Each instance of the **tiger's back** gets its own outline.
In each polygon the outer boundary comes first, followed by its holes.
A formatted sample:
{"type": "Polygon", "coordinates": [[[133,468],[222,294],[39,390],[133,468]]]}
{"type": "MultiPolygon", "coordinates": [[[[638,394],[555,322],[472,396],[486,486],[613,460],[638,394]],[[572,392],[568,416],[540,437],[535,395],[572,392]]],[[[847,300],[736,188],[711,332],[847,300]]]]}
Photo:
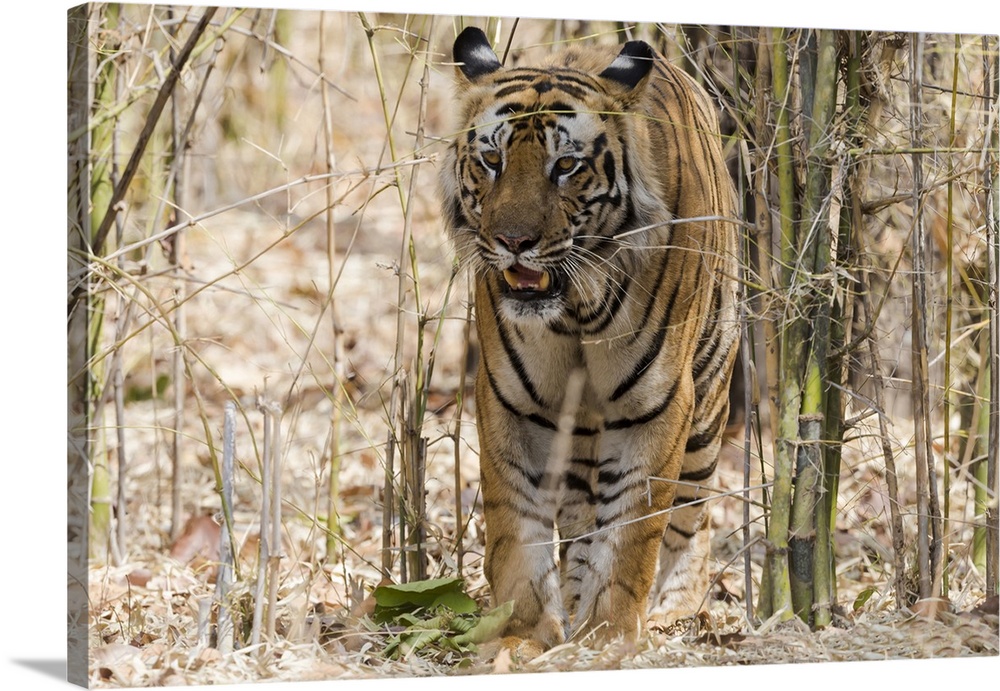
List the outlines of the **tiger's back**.
{"type": "Polygon", "coordinates": [[[507,633],[549,646],[596,629],[604,634],[636,635],[645,620],[647,598],[671,618],[696,611],[707,588],[708,522],[698,487],[711,481],[728,413],[728,385],[736,351],[736,232],[733,190],[722,157],[715,113],[707,96],[686,74],[657,58],[646,44],[632,41],[620,50],[571,48],[534,67],[503,68],[479,29],[466,29],[455,42],[460,123],[441,173],[445,217],[458,253],[474,272],[477,324],[482,352],[476,384],[481,476],[487,535],[486,573],[496,603],[516,602],[507,633]],[[569,454],[561,459],[552,450],[567,384],[573,372],[583,372],[582,398],[576,409],[569,454]],[[552,544],[554,527],[561,541],[557,559],[552,544]]]}

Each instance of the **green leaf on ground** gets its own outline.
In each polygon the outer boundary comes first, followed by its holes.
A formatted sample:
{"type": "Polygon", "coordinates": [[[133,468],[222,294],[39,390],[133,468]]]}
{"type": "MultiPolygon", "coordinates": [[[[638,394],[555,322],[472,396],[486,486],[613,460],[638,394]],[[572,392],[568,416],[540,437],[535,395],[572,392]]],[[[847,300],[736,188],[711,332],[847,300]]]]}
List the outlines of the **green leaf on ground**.
{"type": "Polygon", "coordinates": [[[392,584],[377,587],[373,593],[376,603],[373,616],[376,623],[386,623],[394,621],[402,614],[436,610],[443,607],[456,614],[468,614],[476,612],[478,608],[475,602],[464,590],[464,580],[457,578],[442,578],[396,585],[392,584]]]}
{"type": "Polygon", "coordinates": [[[388,658],[404,658],[423,652],[433,654],[448,650],[462,654],[475,652],[476,646],[498,636],[513,612],[513,602],[508,602],[481,616],[477,603],[464,591],[464,580],[452,578],[430,580],[398,585],[385,585],[377,587],[373,594],[375,606],[372,616],[376,623],[388,626],[391,633],[383,653],[388,658]]]}
{"type": "Polygon", "coordinates": [[[853,609],[856,612],[862,608],[867,602],[878,590],[873,586],[869,586],[859,593],[854,602],[853,609]]]}

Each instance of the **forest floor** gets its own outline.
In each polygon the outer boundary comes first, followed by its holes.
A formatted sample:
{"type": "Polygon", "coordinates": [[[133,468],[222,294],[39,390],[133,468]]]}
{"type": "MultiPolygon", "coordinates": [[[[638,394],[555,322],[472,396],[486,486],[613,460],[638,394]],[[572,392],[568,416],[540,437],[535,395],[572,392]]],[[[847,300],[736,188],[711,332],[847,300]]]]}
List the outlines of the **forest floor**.
{"type": "MultiPolygon", "coordinates": [[[[318,233],[303,231],[275,245],[253,265],[261,278],[231,277],[229,282],[260,280],[270,299],[254,302],[254,309],[236,309],[220,298],[190,302],[189,331],[204,339],[203,358],[224,352],[213,373],[195,381],[217,437],[221,432],[222,407],[234,391],[247,415],[237,431],[234,514],[242,575],[233,590],[248,628],[255,573],[261,493],[256,456],[262,437],[262,421],[254,402],[269,395],[282,400],[283,530],[276,641],[223,654],[211,646],[215,565],[218,554],[218,498],[207,444],[188,444],[182,480],[184,533],[170,538],[169,399],[158,397],[132,401],[126,408],[128,467],[127,546],[116,548],[124,558],[93,561],[90,576],[91,685],[99,688],[341,678],[375,678],[527,671],[566,671],[982,656],[999,655],[997,600],[984,601],[982,581],[968,565],[963,545],[955,545],[951,602],[926,616],[897,611],[892,597],[884,483],[875,460],[863,449],[847,449],[837,534],[838,604],[834,626],[815,633],[797,622],[748,622],[744,609],[743,503],[731,494],[711,503],[715,581],[705,617],[666,629],[653,620],[638,642],[594,648],[575,643],[558,646],[531,660],[459,654],[438,650],[394,660],[384,654],[387,631],[360,627],[356,616],[380,578],[386,401],[391,380],[387,368],[395,337],[394,274],[384,268],[392,259],[365,248],[377,246],[377,222],[347,259],[341,282],[354,302],[342,312],[351,372],[351,413],[345,426],[340,483],[340,553],[327,560],[322,525],[328,476],[324,453],[332,405],[316,374],[293,385],[288,352],[302,353],[297,340],[309,337],[283,328],[275,314],[287,315],[292,305],[317,298],[306,278],[323,270],[318,233]],[[229,383],[229,390],[218,386],[215,375],[229,383]]],[[[440,342],[425,434],[430,438],[426,487],[430,576],[458,575],[455,509],[455,396],[462,364],[462,319],[454,319],[440,342]]],[[[485,607],[488,597],[481,562],[483,545],[471,387],[466,396],[458,480],[464,530],[462,570],[467,592],[485,607]]],[[[719,471],[719,488],[737,494],[743,485],[742,432],[737,431],[725,449],[719,471]]],[[[431,286],[446,281],[447,267],[430,265],[421,278],[431,286]]],[[[198,267],[212,276],[208,239],[191,243],[190,251],[206,250],[198,267]]],[[[193,441],[204,437],[200,419],[189,414],[184,427],[193,441]]],[[[759,584],[762,547],[750,549],[752,581],[759,584]]],[[[138,365],[132,383],[156,379],[155,365],[138,365]]],[[[221,281],[218,294],[244,291],[247,285],[221,281]]],[[[751,512],[751,535],[761,535],[760,511],[751,512]]],[[[245,250],[271,239],[258,233],[245,250]]],[[[323,343],[306,360],[322,359],[323,343]]]]}

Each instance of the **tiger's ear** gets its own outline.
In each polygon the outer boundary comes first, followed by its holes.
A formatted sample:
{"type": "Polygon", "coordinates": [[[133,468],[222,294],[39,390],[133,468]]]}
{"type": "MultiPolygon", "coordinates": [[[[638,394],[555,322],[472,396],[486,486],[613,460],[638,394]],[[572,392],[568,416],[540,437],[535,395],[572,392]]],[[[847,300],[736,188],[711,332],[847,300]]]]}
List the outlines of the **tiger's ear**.
{"type": "Polygon", "coordinates": [[[600,73],[599,77],[613,81],[631,91],[643,83],[653,67],[655,56],[651,47],[645,41],[629,41],[623,45],[620,53],[609,66],[600,73]]]}
{"type": "Polygon", "coordinates": [[[453,48],[453,57],[459,68],[466,78],[473,82],[479,77],[493,72],[502,67],[501,63],[492,49],[484,32],[477,27],[468,27],[462,31],[456,39],[453,48]]]}

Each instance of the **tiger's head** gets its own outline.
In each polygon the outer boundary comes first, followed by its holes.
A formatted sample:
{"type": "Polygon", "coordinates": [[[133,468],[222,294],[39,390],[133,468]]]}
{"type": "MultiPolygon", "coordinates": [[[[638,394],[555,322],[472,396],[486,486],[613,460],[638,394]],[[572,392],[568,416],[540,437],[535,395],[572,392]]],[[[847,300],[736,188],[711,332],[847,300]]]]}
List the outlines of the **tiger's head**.
{"type": "Polygon", "coordinates": [[[504,68],[481,30],[467,27],[456,39],[453,51],[461,122],[441,172],[446,222],[461,260],[470,263],[478,280],[486,281],[499,297],[501,312],[510,319],[559,319],[578,304],[600,295],[616,273],[631,271],[636,253],[627,248],[648,242],[638,231],[621,240],[621,233],[663,219],[666,213],[658,195],[659,183],[638,171],[657,169],[646,157],[648,147],[640,146],[648,125],[633,109],[643,96],[654,59],[653,50],[641,40],[626,43],[619,54],[569,50],[550,66],[504,68]]]}

